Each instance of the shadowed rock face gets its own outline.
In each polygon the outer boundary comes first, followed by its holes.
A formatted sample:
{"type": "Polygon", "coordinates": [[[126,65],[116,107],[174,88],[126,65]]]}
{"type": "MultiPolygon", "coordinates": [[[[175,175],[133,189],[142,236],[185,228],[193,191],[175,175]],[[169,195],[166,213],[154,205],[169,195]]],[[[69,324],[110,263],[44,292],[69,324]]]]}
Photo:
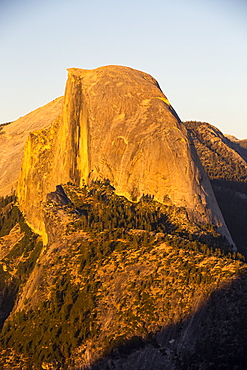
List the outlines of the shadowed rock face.
{"type": "Polygon", "coordinates": [[[157,83],[150,75],[130,68],[117,66],[108,66],[93,70],[69,69],[62,119],[59,125],[52,127],[52,134],[48,130],[42,132],[43,140],[37,132],[29,138],[24,156],[22,174],[19,184],[19,197],[22,209],[26,214],[29,222],[36,230],[40,230],[41,201],[45,200],[47,194],[55,190],[55,186],[71,180],[80,185],[98,179],[109,179],[119,195],[123,195],[133,201],[138,201],[143,194],[151,194],[158,201],[179,207],[185,207],[190,218],[198,222],[214,223],[220,227],[222,232],[231,241],[207,178],[195,154],[193,154],[186,130],[157,83]],[[32,199],[32,209],[30,212],[30,199],[32,199]],[[32,184],[27,193],[25,188],[32,184]],[[39,222],[34,214],[39,214],[39,222]]]}
{"type": "Polygon", "coordinates": [[[61,185],[57,185],[56,187],[56,191],[54,192],[49,193],[47,196],[47,201],[51,202],[57,205],[67,205],[71,202],[65,193],[63,188],[61,185]]]}
{"type": "Polygon", "coordinates": [[[225,135],[215,127],[205,122],[189,121],[184,123],[191,137],[205,171],[207,173],[210,180],[219,206],[232,237],[236,244],[240,252],[247,256],[247,232],[246,228],[247,208],[247,149],[246,140],[239,140],[232,136],[225,135]]]}

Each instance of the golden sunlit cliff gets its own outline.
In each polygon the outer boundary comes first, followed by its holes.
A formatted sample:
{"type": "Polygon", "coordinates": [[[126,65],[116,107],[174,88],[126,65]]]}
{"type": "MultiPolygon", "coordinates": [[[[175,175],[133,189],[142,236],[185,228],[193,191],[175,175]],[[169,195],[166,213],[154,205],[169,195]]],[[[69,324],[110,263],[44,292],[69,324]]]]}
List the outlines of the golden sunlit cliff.
{"type": "Polygon", "coordinates": [[[24,146],[27,140],[29,133],[44,128],[49,127],[54,120],[62,113],[63,97],[60,97],[42,107],[37,109],[13,122],[0,126],[0,146],[1,150],[0,165],[0,196],[4,196],[10,194],[10,192],[16,189],[17,184],[17,180],[19,176],[22,162],[24,146]]]}
{"type": "MultiPolygon", "coordinates": [[[[193,122],[182,123],[156,81],[145,73],[121,66],[108,66],[92,70],[69,69],[65,96],[20,119],[27,139],[19,148],[15,179],[20,172],[17,192],[0,198],[0,368],[4,370],[79,370],[137,370],[247,369],[247,322],[246,305],[247,293],[246,234],[245,229],[247,189],[244,143],[234,143],[209,124],[193,122]],[[219,204],[237,248],[232,241],[218,205],[219,204]]],[[[18,123],[11,123],[0,128],[4,136],[11,126],[18,132],[18,123]]],[[[10,140],[13,145],[14,131],[10,140]]]]}
{"type": "Polygon", "coordinates": [[[55,190],[56,185],[71,181],[80,186],[87,184],[94,180],[108,179],[115,189],[118,195],[122,195],[132,201],[138,201],[143,194],[148,194],[161,203],[185,208],[191,221],[215,224],[224,236],[233,244],[207,178],[188,139],[186,130],[156,81],[150,75],[130,68],[117,66],[107,66],[93,70],[69,69],[68,79],[66,87],[62,117],[49,128],[30,134],[25,148],[24,157],[18,189],[18,196],[21,209],[24,213],[28,222],[35,231],[43,235],[43,241],[48,242],[44,224],[42,205],[48,193],[55,190]]]}

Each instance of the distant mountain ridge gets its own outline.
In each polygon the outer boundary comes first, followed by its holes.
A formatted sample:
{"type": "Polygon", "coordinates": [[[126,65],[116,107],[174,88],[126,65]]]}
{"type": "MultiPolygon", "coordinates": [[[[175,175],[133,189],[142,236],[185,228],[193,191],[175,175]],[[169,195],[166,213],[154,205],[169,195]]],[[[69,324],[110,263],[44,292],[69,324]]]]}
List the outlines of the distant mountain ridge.
{"type": "Polygon", "coordinates": [[[225,135],[233,144],[233,149],[234,147],[236,151],[247,161],[247,139],[238,139],[231,135],[225,135]]]}
{"type": "Polygon", "coordinates": [[[240,181],[246,181],[247,177],[247,163],[240,149],[240,145],[237,145],[236,142],[231,140],[215,127],[205,122],[188,121],[184,123],[190,134],[204,168],[209,176],[210,179],[220,179],[240,181]]]}
{"type": "Polygon", "coordinates": [[[189,132],[203,166],[209,177],[217,200],[229,229],[233,238],[241,252],[247,255],[247,233],[246,229],[247,209],[247,178],[246,145],[246,140],[239,140],[230,135],[225,135],[219,130],[208,123],[193,121],[184,122],[184,123],[189,132]]]}

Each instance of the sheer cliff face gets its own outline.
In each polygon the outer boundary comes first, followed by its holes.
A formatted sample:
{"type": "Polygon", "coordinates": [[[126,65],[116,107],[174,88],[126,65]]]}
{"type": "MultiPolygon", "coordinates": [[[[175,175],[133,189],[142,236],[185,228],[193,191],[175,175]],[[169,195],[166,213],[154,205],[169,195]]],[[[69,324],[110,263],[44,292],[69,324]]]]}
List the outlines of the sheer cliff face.
{"type": "Polygon", "coordinates": [[[32,112],[5,126],[3,126],[0,132],[0,149],[1,153],[0,160],[0,196],[4,196],[10,194],[12,190],[16,189],[18,177],[20,173],[23,154],[24,146],[30,132],[49,127],[54,120],[62,113],[63,97],[60,97],[40,108],[39,108],[32,112]]]}
{"type": "Polygon", "coordinates": [[[54,190],[58,165],[55,159],[56,149],[59,144],[58,140],[60,139],[57,134],[58,129],[60,122],[60,118],[56,119],[49,128],[36,131],[34,133],[30,133],[24,149],[23,159],[20,178],[18,185],[18,199],[22,210],[26,217],[27,222],[36,233],[42,234],[44,243],[47,244],[47,235],[44,222],[42,202],[46,201],[46,197],[48,193],[54,190]]]}
{"type": "Polygon", "coordinates": [[[21,206],[30,224],[37,230],[41,230],[42,216],[41,201],[45,200],[47,192],[54,191],[57,184],[73,181],[80,185],[96,179],[109,179],[119,195],[123,195],[133,201],[138,201],[143,194],[151,194],[158,201],[186,208],[190,218],[197,221],[217,224],[225,235],[230,238],[209,183],[196,157],[192,152],[190,143],[187,137],[187,132],[154,79],[145,73],[125,67],[115,66],[108,66],[92,70],[70,69],[66,89],[62,120],[50,129],[30,136],[26,147],[19,187],[19,198],[21,206]],[[32,211],[29,210],[32,203],[32,211]]]}

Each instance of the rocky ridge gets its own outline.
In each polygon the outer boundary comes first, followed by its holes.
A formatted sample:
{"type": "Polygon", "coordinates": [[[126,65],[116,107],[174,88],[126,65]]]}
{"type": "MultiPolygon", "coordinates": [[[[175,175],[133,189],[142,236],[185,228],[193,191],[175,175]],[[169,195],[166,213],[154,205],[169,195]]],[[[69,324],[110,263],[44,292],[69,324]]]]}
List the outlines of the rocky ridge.
{"type": "Polygon", "coordinates": [[[9,194],[13,191],[16,190],[18,178],[20,174],[24,148],[24,146],[28,138],[29,133],[39,129],[49,127],[54,120],[60,115],[62,111],[63,97],[60,97],[28,114],[9,124],[0,126],[0,146],[1,150],[0,167],[0,196],[4,196],[9,194]]]}
{"type": "Polygon", "coordinates": [[[247,233],[245,225],[245,221],[247,217],[247,173],[246,150],[246,140],[239,140],[230,135],[225,135],[216,128],[208,123],[202,122],[191,121],[184,123],[188,130],[195,146],[197,153],[204,168],[209,177],[218,203],[231,234],[239,250],[247,257],[247,233]]]}
{"type": "Polygon", "coordinates": [[[241,181],[246,181],[247,177],[247,163],[240,146],[237,140],[235,141],[231,140],[218,129],[209,123],[192,121],[184,122],[184,123],[189,132],[197,151],[199,157],[210,179],[219,179],[241,181]]]}
{"type": "Polygon", "coordinates": [[[69,69],[64,101],[63,114],[51,127],[31,134],[25,148],[22,169],[18,189],[18,196],[21,209],[24,213],[28,222],[36,232],[41,233],[46,244],[47,240],[43,216],[42,203],[46,201],[46,195],[55,190],[56,185],[72,181],[80,187],[94,180],[108,179],[114,187],[118,195],[122,195],[134,202],[139,200],[143,194],[152,195],[158,202],[185,208],[190,219],[196,222],[210,223],[216,225],[224,236],[233,244],[231,237],[226,227],[209,182],[194,153],[185,128],[167,99],[160,89],[158,84],[150,75],[130,68],[117,66],[108,66],[93,70],[69,69]]]}

